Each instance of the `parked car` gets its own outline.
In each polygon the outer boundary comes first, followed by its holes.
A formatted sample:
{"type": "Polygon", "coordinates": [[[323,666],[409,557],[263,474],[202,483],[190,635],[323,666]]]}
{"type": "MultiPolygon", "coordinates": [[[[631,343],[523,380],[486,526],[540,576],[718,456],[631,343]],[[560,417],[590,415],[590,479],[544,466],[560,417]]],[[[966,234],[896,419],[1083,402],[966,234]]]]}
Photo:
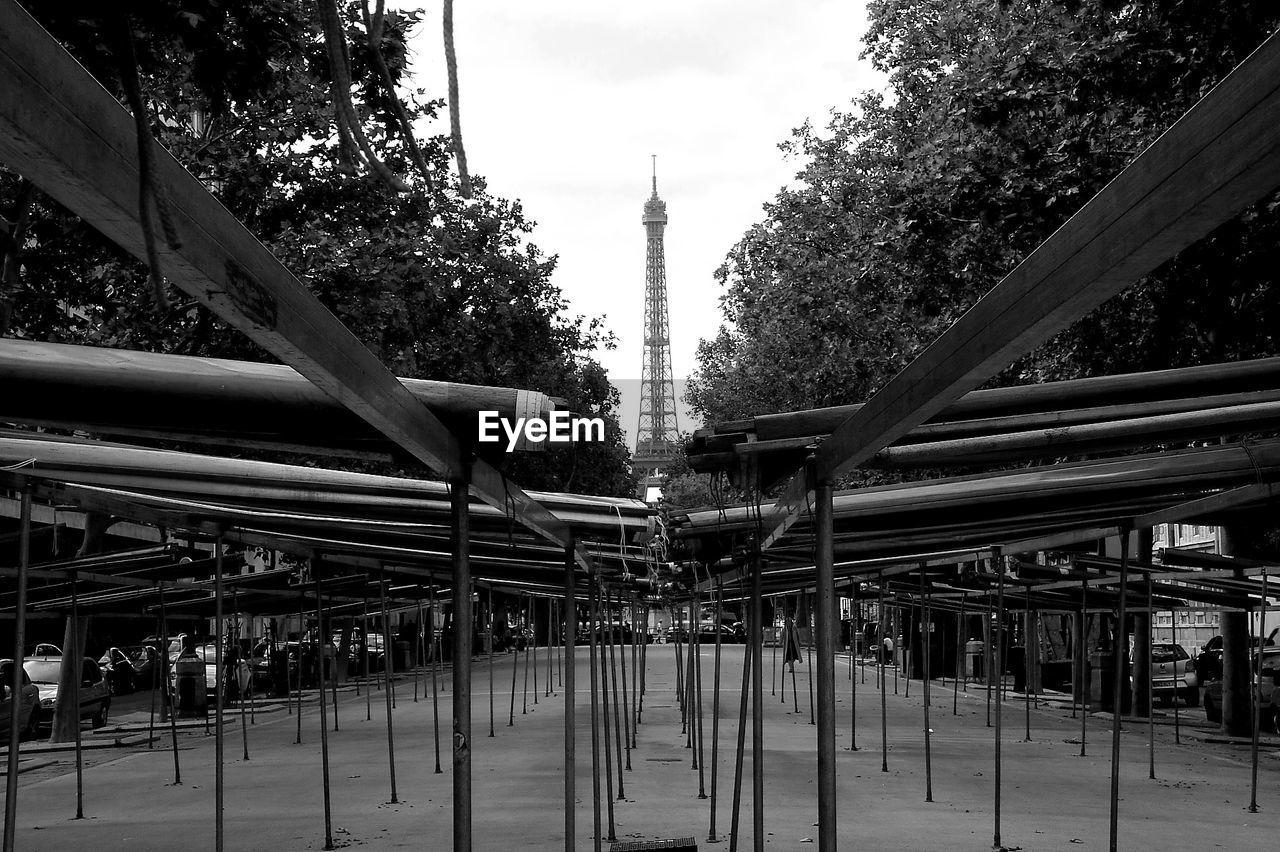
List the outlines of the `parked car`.
{"type": "MultiPolygon", "coordinates": [[[[24,669],[18,669],[21,674],[20,699],[17,703],[19,718],[19,739],[29,739],[37,736],[39,723],[37,710],[40,700],[38,688],[34,685],[24,669]]],[[[0,681],[3,685],[0,694],[0,741],[6,741],[9,734],[15,703],[12,699],[12,686],[14,671],[14,660],[4,658],[0,663],[0,681]]]]}
{"type": "MultiPolygon", "coordinates": [[[[111,693],[105,676],[97,662],[87,656],[82,660],[79,690],[80,703],[79,714],[80,719],[90,718],[94,728],[103,727],[107,722],[111,700],[111,693]]],[[[32,682],[38,687],[40,700],[38,718],[40,726],[51,726],[55,707],[59,698],[59,680],[63,657],[42,656],[25,658],[23,667],[32,682]]]]}
{"type": "Polygon", "coordinates": [[[1172,702],[1178,698],[1182,698],[1188,706],[1198,706],[1200,697],[1199,682],[1195,669],[1195,662],[1181,645],[1173,643],[1152,643],[1151,657],[1152,661],[1152,694],[1154,699],[1172,702]]]}
{"type": "Polygon", "coordinates": [[[136,685],[136,671],[132,658],[123,650],[114,646],[107,649],[98,662],[106,676],[110,688],[113,694],[129,694],[135,691],[136,685]]]}
{"type": "MultiPolygon", "coordinates": [[[[1280,733],[1280,693],[1277,689],[1277,682],[1280,678],[1280,646],[1267,646],[1262,649],[1260,662],[1256,649],[1252,656],[1254,676],[1253,681],[1258,697],[1261,729],[1280,733]]],[[[1218,679],[1207,684],[1204,693],[1204,705],[1208,721],[1218,723],[1222,718],[1222,681],[1218,679]]]]}
{"type": "Polygon", "coordinates": [[[1199,683],[1203,685],[1222,678],[1222,635],[1215,635],[1208,640],[1202,648],[1195,660],[1195,670],[1199,683]]]}

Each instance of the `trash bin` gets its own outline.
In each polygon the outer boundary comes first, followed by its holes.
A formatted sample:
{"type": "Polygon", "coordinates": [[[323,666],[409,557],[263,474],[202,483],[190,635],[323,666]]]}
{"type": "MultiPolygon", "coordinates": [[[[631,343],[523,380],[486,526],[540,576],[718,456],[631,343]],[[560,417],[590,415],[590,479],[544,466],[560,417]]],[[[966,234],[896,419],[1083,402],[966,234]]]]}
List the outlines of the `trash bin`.
{"type": "Polygon", "coordinates": [[[984,641],[979,640],[969,640],[965,645],[966,675],[976,680],[985,676],[983,663],[985,651],[984,641]]]}
{"type": "Polygon", "coordinates": [[[179,656],[174,663],[178,717],[187,718],[207,715],[206,666],[204,661],[193,654],[179,656]]]}

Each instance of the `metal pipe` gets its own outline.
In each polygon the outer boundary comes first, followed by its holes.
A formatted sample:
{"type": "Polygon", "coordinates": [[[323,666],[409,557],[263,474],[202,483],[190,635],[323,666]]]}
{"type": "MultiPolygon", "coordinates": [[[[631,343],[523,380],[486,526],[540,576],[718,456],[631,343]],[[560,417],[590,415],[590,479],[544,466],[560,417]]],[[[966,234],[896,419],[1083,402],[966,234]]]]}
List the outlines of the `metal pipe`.
{"type": "Polygon", "coordinates": [[[859,625],[861,620],[859,608],[861,603],[856,596],[857,584],[850,582],[850,606],[851,610],[849,656],[850,702],[851,737],[849,751],[859,751],[856,741],[857,717],[856,713],[857,679],[854,675],[854,659],[860,633],[859,625]]]}
{"type": "MultiPolygon", "coordinates": [[[[816,633],[817,657],[817,693],[818,847],[821,852],[835,852],[837,839],[837,820],[835,684],[835,660],[836,596],[834,575],[832,489],[830,482],[814,482],[816,590],[812,623],[816,633]]],[[[810,670],[810,692],[812,701],[814,673],[811,661],[810,670]]]]}
{"type": "Polygon", "coordinates": [[[1023,627],[1024,635],[1024,676],[1025,680],[1024,699],[1024,717],[1025,727],[1024,742],[1031,742],[1030,718],[1031,704],[1031,695],[1033,688],[1031,653],[1032,633],[1032,619],[1028,587],[1027,605],[1024,611],[1023,627]]]}
{"type": "Polygon", "coordinates": [[[453,847],[456,852],[469,852],[472,847],[472,774],[471,749],[472,724],[471,707],[473,634],[472,581],[470,562],[469,491],[466,477],[451,484],[452,536],[454,545],[452,557],[453,637],[453,752],[452,757],[453,779],[453,847]]]}
{"type": "Polygon", "coordinates": [[[1004,679],[1003,637],[1004,621],[1004,592],[1005,568],[1000,548],[993,548],[992,563],[998,574],[997,608],[994,641],[995,675],[998,679],[994,729],[994,828],[993,849],[1001,850],[1001,788],[1002,772],[1001,749],[1002,742],[1001,731],[1003,701],[1002,691],[1004,679]]]}
{"type": "Polygon", "coordinates": [[[1081,579],[1081,617],[1079,654],[1080,658],[1079,668],[1081,683],[1081,718],[1080,757],[1086,757],[1087,735],[1087,723],[1089,711],[1091,683],[1084,683],[1086,672],[1086,661],[1088,638],[1087,603],[1088,581],[1086,577],[1081,579]]]}
{"type": "MultiPolygon", "coordinates": [[[[530,643],[532,648],[533,700],[536,707],[538,703],[538,671],[537,648],[536,609],[534,598],[530,596],[528,604],[530,643]]],[[[528,671],[526,671],[526,679],[528,676],[528,671]]]]}
{"type": "MultiPolygon", "coordinates": [[[[625,800],[623,744],[621,719],[623,711],[618,699],[618,672],[616,660],[616,639],[611,614],[608,628],[606,632],[609,675],[612,687],[611,706],[613,710],[613,723],[617,761],[618,800],[625,800]]],[[[606,607],[610,606],[610,595],[606,587],[604,591],[606,607]]]]}
{"type": "MultiPolygon", "coordinates": [[[[1149,780],[1155,780],[1154,721],[1153,668],[1154,664],[1154,623],[1155,619],[1153,605],[1152,577],[1150,571],[1146,574],[1147,634],[1147,671],[1146,686],[1148,733],[1149,780]]],[[[1177,691],[1177,672],[1178,660],[1174,654],[1173,666],[1174,688],[1173,701],[1176,706],[1178,698],[1177,691]]],[[[1149,551],[1143,558],[1147,561],[1150,557],[1149,551]]]]}
{"type": "MultiPolygon", "coordinates": [[[[425,634],[425,626],[421,601],[421,586],[418,586],[416,605],[418,620],[418,628],[416,632],[416,640],[413,644],[412,650],[414,655],[414,686],[413,703],[419,703],[419,686],[426,649],[425,634]]],[[[430,644],[434,650],[434,632],[430,644]]]]}
{"type": "MultiPolygon", "coordinates": [[[[697,594],[695,598],[695,605],[698,617],[699,626],[696,634],[695,651],[695,703],[696,737],[697,741],[696,756],[699,775],[699,788],[698,799],[707,799],[705,784],[705,735],[703,715],[702,663],[701,646],[702,638],[700,626],[702,612],[701,595],[697,594]]],[[[719,626],[717,622],[716,628],[718,632],[719,626]]]]}
{"type": "MultiPolygon", "coordinates": [[[[371,721],[371,700],[372,684],[370,676],[370,652],[368,606],[367,589],[362,595],[362,670],[364,681],[364,692],[366,699],[366,721],[371,721]]],[[[384,647],[384,659],[387,651],[384,647]]]]}
{"type": "MultiPolygon", "coordinates": [[[[222,852],[224,845],[224,777],[223,758],[224,754],[223,723],[224,684],[223,635],[223,603],[224,595],[222,574],[223,568],[223,539],[220,533],[215,540],[215,665],[216,672],[215,713],[215,852],[222,852]]],[[[326,848],[332,848],[330,843],[326,848]]]]}
{"type": "MultiPolygon", "coordinates": [[[[564,613],[564,649],[567,672],[567,685],[565,689],[564,732],[564,790],[565,852],[574,852],[576,845],[575,783],[576,765],[576,711],[575,656],[574,652],[577,624],[575,580],[575,543],[571,537],[565,548],[564,613]]],[[[492,591],[490,587],[490,600],[492,600],[492,591]]],[[[492,625],[492,605],[490,616],[492,625]]]]}
{"type": "Polygon", "coordinates": [[[30,487],[24,477],[22,481],[19,538],[19,569],[17,581],[14,628],[14,662],[10,687],[12,713],[10,718],[5,800],[5,818],[3,840],[3,852],[14,852],[16,837],[19,748],[19,742],[21,730],[19,706],[22,693],[22,659],[26,642],[27,588],[27,573],[30,566],[31,499],[30,487]]]}
{"type": "Polygon", "coordinates": [[[967,593],[962,593],[960,608],[957,624],[957,670],[954,683],[953,706],[953,716],[958,716],[958,695],[961,689],[961,680],[963,676],[964,687],[967,691],[967,659],[965,634],[967,593]]]}
{"type": "Polygon", "coordinates": [[[330,775],[327,736],[326,704],[324,698],[323,639],[324,635],[323,602],[321,581],[318,571],[313,568],[316,598],[317,626],[315,642],[316,646],[316,656],[317,676],[319,684],[319,697],[322,769],[325,834],[325,850],[333,850],[332,831],[330,775]]]}
{"type": "MultiPolygon", "coordinates": [[[[773,685],[771,691],[771,696],[776,696],[777,676],[777,658],[779,642],[775,641],[772,644],[772,679],[773,685]]],[[[775,595],[771,599],[771,611],[774,623],[770,625],[776,632],[776,617],[777,599],[775,595]]],[[[785,704],[785,667],[784,670],[784,678],[782,703],[785,704]]],[[[784,631],[785,629],[785,619],[784,621],[784,631]]]]}
{"type": "Polygon", "coordinates": [[[533,622],[532,618],[533,610],[532,597],[527,595],[524,616],[525,625],[522,627],[521,634],[522,639],[527,628],[531,637],[525,642],[524,657],[524,677],[522,691],[522,715],[527,715],[529,687],[530,659],[531,646],[536,644],[536,632],[533,628],[533,622]]]}
{"type": "MultiPolygon", "coordinates": [[[[435,579],[431,576],[429,589],[430,611],[431,624],[430,629],[431,640],[430,645],[432,658],[431,665],[433,730],[434,753],[435,761],[434,774],[442,774],[440,754],[439,715],[438,704],[438,682],[440,667],[440,655],[441,649],[436,639],[435,622],[436,601],[435,596],[435,579]]],[[[415,670],[415,686],[418,675],[415,670]]]]}
{"type": "Polygon", "coordinates": [[[297,651],[297,708],[295,744],[301,744],[302,726],[302,696],[303,674],[303,636],[305,632],[305,593],[300,583],[299,588],[299,625],[297,651]]]}
{"type": "Polygon", "coordinates": [[[602,845],[600,746],[599,703],[597,660],[598,650],[596,596],[597,578],[593,575],[588,575],[588,624],[592,752],[593,810],[593,840],[595,852],[601,852],[602,845]]]}
{"type": "MultiPolygon", "coordinates": [[[[1258,813],[1257,795],[1259,758],[1260,700],[1258,687],[1251,683],[1250,688],[1253,707],[1253,722],[1251,740],[1251,797],[1248,809],[1250,813],[1258,813]]],[[[1265,566],[1262,571],[1262,583],[1260,603],[1260,617],[1258,633],[1258,678],[1261,679],[1261,664],[1266,633],[1265,629],[1267,608],[1268,575],[1265,566]]],[[[1275,695],[1273,691],[1273,703],[1275,703],[1275,695]]]]}
{"type": "MultiPolygon", "coordinates": [[[[76,675],[72,680],[72,698],[75,709],[73,714],[75,735],[74,740],[76,768],[76,819],[83,819],[83,746],[79,711],[81,706],[80,697],[80,685],[82,678],[82,661],[76,660],[76,675]]],[[[78,611],[78,575],[73,571],[70,578],[73,633],[72,650],[73,654],[80,655],[83,644],[81,637],[81,628],[78,611]]],[[[10,699],[15,716],[22,693],[15,691],[10,699]]],[[[18,743],[15,739],[11,744],[11,749],[18,750],[18,743]]],[[[16,785],[16,775],[10,777],[16,785]]],[[[15,657],[19,656],[16,648],[15,657]]],[[[15,665],[21,664],[15,660],[15,665]]]]}
{"type": "Polygon", "coordinates": [[[684,681],[685,689],[685,716],[687,723],[685,727],[686,739],[686,748],[691,750],[691,768],[696,770],[698,763],[697,752],[694,747],[695,731],[694,708],[695,689],[694,666],[695,644],[698,638],[699,626],[694,617],[694,604],[692,599],[688,605],[689,627],[685,651],[684,663],[686,670],[684,681]]]}
{"type": "Polygon", "coordinates": [[[753,840],[754,852],[763,852],[765,843],[764,820],[764,769],[762,667],[763,639],[762,575],[763,571],[762,557],[757,547],[754,551],[754,569],[751,582],[752,640],[755,647],[752,657],[752,741],[753,759],[752,763],[753,783],[753,840]]]}
{"type": "Polygon", "coordinates": [[[741,683],[737,746],[735,758],[734,784],[732,802],[729,852],[736,852],[739,834],[740,810],[745,749],[745,739],[747,724],[747,715],[753,643],[750,639],[745,648],[741,683]]]}
{"type": "MultiPolygon", "coordinates": [[[[1175,744],[1180,744],[1180,725],[1179,696],[1175,690],[1173,703],[1175,727],[1175,744]]],[[[1177,630],[1178,612],[1176,610],[1171,610],[1171,641],[1176,647],[1178,637],[1177,630]]],[[[1175,683],[1178,683],[1176,667],[1175,663],[1175,683]]],[[[1198,694],[1199,685],[1197,684],[1196,689],[1198,694]]],[[[1265,597],[1263,602],[1265,606],[1265,597]]]]}
{"type": "Polygon", "coordinates": [[[925,583],[924,567],[922,565],[920,579],[922,590],[922,620],[921,624],[924,704],[925,763],[926,773],[926,802],[933,803],[932,786],[931,738],[930,701],[931,678],[930,639],[931,618],[930,589],[925,583]]]}
{"type": "Polygon", "coordinates": [[[611,843],[616,842],[616,832],[613,787],[612,741],[609,735],[610,717],[608,662],[608,653],[603,644],[606,639],[606,631],[602,631],[602,623],[607,614],[603,609],[607,604],[602,603],[604,592],[603,582],[597,576],[597,590],[596,595],[597,617],[596,624],[601,633],[600,658],[600,702],[604,747],[607,826],[608,830],[607,841],[611,843]]]}
{"type": "Polygon", "coordinates": [[[880,699],[881,708],[882,762],[881,771],[887,773],[888,769],[887,758],[887,684],[885,668],[887,655],[884,643],[886,615],[884,599],[884,587],[883,572],[879,572],[877,584],[878,588],[878,606],[877,610],[880,641],[877,655],[880,699]]]}
{"type": "Polygon", "coordinates": [[[549,597],[547,601],[547,650],[546,659],[547,665],[544,697],[551,697],[554,693],[554,686],[553,682],[554,676],[554,630],[555,624],[554,599],[549,597]]]}
{"type": "Polygon", "coordinates": [[[171,739],[174,762],[174,786],[182,785],[180,770],[179,754],[177,740],[176,715],[175,708],[173,704],[173,694],[169,686],[168,670],[169,666],[167,642],[168,642],[167,617],[163,585],[158,587],[161,629],[161,646],[158,663],[160,669],[167,707],[171,733],[171,739]]]}
{"type": "Polygon", "coordinates": [[[1118,846],[1118,815],[1120,740],[1122,711],[1122,692],[1125,678],[1124,649],[1126,642],[1126,608],[1128,589],[1129,527],[1121,526],[1120,541],[1121,546],[1118,615],[1114,636],[1113,663],[1115,669],[1113,683],[1113,723],[1111,757],[1111,776],[1109,830],[1109,851],[1116,852],[1118,846]]]}
{"type": "MultiPolygon", "coordinates": [[[[720,697],[721,653],[722,640],[720,630],[717,629],[715,640],[715,651],[713,673],[712,724],[711,769],[711,791],[710,798],[708,842],[718,842],[716,834],[717,781],[718,771],[718,728],[720,697]]],[[[722,613],[723,593],[720,577],[715,580],[716,624],[722,624],[722,613]]]]}
{"type": "Polygon", "coordinates": [[[515,693],[519,663],[519,638],[517,638],[516,644],[513,649],[513,661],[509,718],[508,727],[514,726],[514,715],[515,693]]]}
{"type": "MultiPolygon", "coordinates": [[[[245,762],[250,760],[248,744],[246,711],[244,691],[242,687],[239,695],[240,715],[242,734],[242,745],[243,751],[242,758],[245,762]]],[[[238,608],[238,587],[233,589],[233,621],[236,626],[235,633],[235,640],[238,644],[240,640],[241,627],[240,614],[238,608]]],[[[233,670],[232,675],[236,680],[237,687],[239,687],[238,666],[236,670],[233,670]]],[[[239,649],[236,656],[239,660],[239,649]]],[[[252,671],[249,676],[252,677],[252,671]]]]}
{"type": "Polygon", "coordinates": [[[640,609],[637,602],[633,596],[630,608],[633,640],[631,646],[632,663],[631,722],[632,749],[637,749],[637,730],[640,723],[640,703],[642,699],[639,682],[640,642],[647,644],[648,640],[647,623],[641,628],[640,609]],[[637,633],[639,627],[641,632],[637,633]]]}
{"type": "MultiPolygon", "coordinates": [[[[626,754],[626,770],[631,771],[631,751],[633,747],[634,733],[633,729],[634,723],[627,683],[626,647],[621,644],[624,637],[621,622],[618,628],[621,677],[622,700],[621,709],[622,731],[626,754]]],[[[626,608],[621,599],[623,592],[619,589],[619,620],[626,608]]],[[[631,647],[634,648],[634,623],[632,629],[632,640],[631,647]]]]}
{"type": "Polygon", "coordinates": [[[493,595],[492,584],[487,588],[488,608],[488,645],[488,652],[489,670],[488,674],[489,686],[489,737],[495,737],[494,722],[494,633],[495,619],[493,605],[493,595]]]}
{"type": "Polygon", "coordinates": [[[384,693],[386,714],[389,769],[391,796],[390,803],[398,803],[395,767],[393,714],[392,679],[394,671],[394,647],[391,642],[387,609],[385,579],[381,570],[378,583],[379,589],[384,651],[384,693]]]}

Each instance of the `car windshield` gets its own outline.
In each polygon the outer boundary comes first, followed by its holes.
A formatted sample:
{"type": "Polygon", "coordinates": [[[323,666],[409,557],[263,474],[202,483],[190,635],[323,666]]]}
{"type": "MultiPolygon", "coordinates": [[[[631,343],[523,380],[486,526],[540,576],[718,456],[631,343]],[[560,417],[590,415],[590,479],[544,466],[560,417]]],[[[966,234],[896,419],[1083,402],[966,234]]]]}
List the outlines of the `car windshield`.
{"type": "Polygon", "coordinates": [[[1166,663],[1188,659],[1189,655],[1180,645],[1172,644],[1157,644],[1152,644],[1152,661],[1158,663],[1166,663]]]}
{"type": "Polygon", "coordinates": [[[57,684],[59,680],[61,665],[61,658],[55,659],[25,661],[24,667],[31,680],[36,682],[57,684]]]}

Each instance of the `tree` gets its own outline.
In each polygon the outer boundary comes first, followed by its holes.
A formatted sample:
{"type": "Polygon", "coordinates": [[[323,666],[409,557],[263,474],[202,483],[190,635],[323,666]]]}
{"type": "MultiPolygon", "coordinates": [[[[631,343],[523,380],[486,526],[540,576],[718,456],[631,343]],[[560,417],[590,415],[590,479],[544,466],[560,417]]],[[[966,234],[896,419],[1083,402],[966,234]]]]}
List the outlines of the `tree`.
{"type": "MultiPolygon", "coordinates": [[[[373,153],[408,185],[400,192],[370,170],[353,169],[335,122],[335,69],[312,5],[290,0],[167,0],[131,6],[128,21],[153,135],[214,192],[392,371],[401,376],[537,389],[566,399],[574,411],[607,419],[606,443],[511,460],[509,473],[528,488],[579,488],[620,495],[632,491],[616,417],[618,399],[590,352],[611,339],[599,321],[568,315],[563,297],[551,280],[556,259],[541,252],[520,204],[491,194],[483,178],[473,178],[474,197],[464,199],[448,166],[451,145],[443,134],[415,140],[427,173],[418,168],[395,115],[401,102],[378,73],[381,58],[395,87],[401,87],[409,65],[405,45],[420,13],[387,12],[376,52],[370,44],[364,3],[340,3],[341,25],[349,49],[353,104],[373,153]]],[[[6,246],[15,274],[5,277],[0,299],[8,303],[8,333],[21,337],[166,352],[264,360],[267,355],[192,300],[158,313],[144,267],[10,172],[0,171],[0,209],[9,221],[30,220],[19,244],[6,246]]],[[[117,12],[89,4],[28,4],[31,10],[109,89],[124,94],[120,41],[102,36],[120,23],[117,12]]],[[[410,119],[426,127],[442,104],[418,91],[401,103],[410,119]]]]}
{"type": "MultiPolygon", "coordinates": [[[[859,401],[877,390],[1280,24],[1280,10],[1263,1],[1221,5],[1204,0],[1082,3],[1077,0],[879,0],[871,3],[865,54],[890,80],[887,94],[863,94],[821,130],[806,123],[782,149],[802,162],[796,187],[783,190],[729,254],[720,270],[724,323],[716,337],[702,342],[688,400],[707,421],[859,401]]],[[[1214,233],[995,378],[996,385],[1276,354],[1273,329],[1280,316],[1280,291],[1273,286],[1280,263],[1280,213],[1274,196],[1214,233]]]]}

